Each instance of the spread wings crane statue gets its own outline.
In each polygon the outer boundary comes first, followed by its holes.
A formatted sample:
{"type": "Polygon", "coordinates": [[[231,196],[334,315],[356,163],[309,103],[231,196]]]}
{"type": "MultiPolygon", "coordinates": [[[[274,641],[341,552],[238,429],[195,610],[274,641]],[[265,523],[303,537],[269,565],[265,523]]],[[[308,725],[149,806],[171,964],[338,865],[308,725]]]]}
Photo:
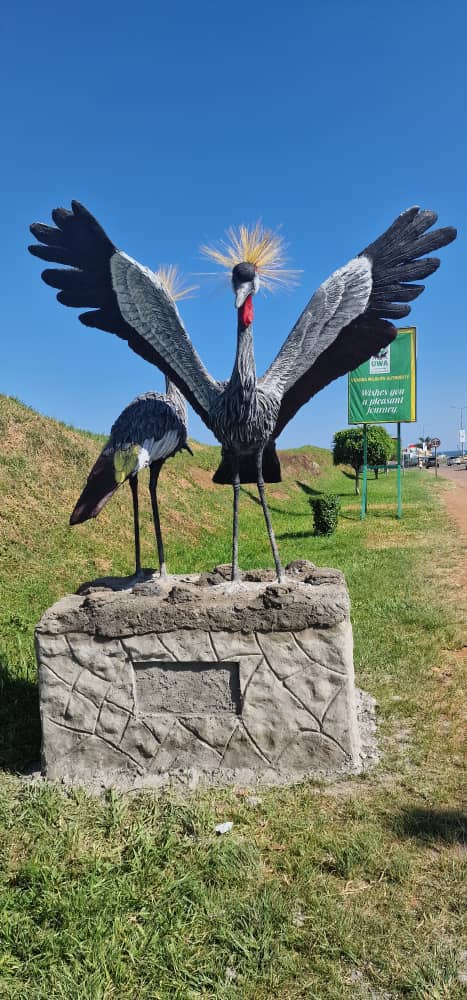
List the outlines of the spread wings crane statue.
{"type": "MultiPolygon", "coordinates": [[[[166,376],[166,393],[149,392],[135,398],[120,414],[112,426],[109,438],[90,472],[85,486],[70,517],[70,524],[75,525],[97,516],[111,497],[124,482],[128,481],[131,489],[133,505],[135,560],[135,576],[141,575],[141,562],[138,491],[138,476],[141,470],[149,466],[150,471],[149,488],[161,576],[166,576],[166,568],[157,497],[157,487],[160,471],[165,461],[184,448],[193,454],[187,442],[187,412],[186,401],[175,385],[166,376]]],[[[160,268],[156,273],[167,294],[174,302],[187,297],[195,288],[184,287],[176,268],[172,265],[166,268],[160,268]]]]}
{"type": "Polygon", "coordinates": [[[262,283],[271,286],[283,278],[283,245],[279,236],[258,226],[229,233],[229,242],[218,249],[204,248],[221,266],[230,269],[237,313],[237,350],[230,380],[219,382],[208,373],[185,330],[177,309],[155,274],[115,246],[94,217],[79,203],[73,200],[71,211],[59,207],[51,212],[55,227],[34,223],[30,229],[39,242],[29,248],[35,256],[69,267],[43,271],[43,281],[59,290],[57,299],[65,305],[92,309],[79,317],[86,326],[99,328],[122,337],[137,354],[159,367],[184,395],[222,445],[222,461],[213,481],[233,484],[232,580],[238,579],[238,517],[240,482],[256,482],[279,581],[283,573],[264,491],[264,483],[280,480],[280,468],[274,441],[302,405],[333,380],[355,368],[393,340],[397,332],[391,320],[402,318],[410,312],[409,303],[423,291],[425,286],[414,283],[436,271],[440,259],[426,256],[454,240],[457,231],[451,227],[433,229],[437,214],[414,206],[402,213],[382,235],[323,282],[311,298],[265,375],[257,379],[253,351],[253,298],[262,283]]]}

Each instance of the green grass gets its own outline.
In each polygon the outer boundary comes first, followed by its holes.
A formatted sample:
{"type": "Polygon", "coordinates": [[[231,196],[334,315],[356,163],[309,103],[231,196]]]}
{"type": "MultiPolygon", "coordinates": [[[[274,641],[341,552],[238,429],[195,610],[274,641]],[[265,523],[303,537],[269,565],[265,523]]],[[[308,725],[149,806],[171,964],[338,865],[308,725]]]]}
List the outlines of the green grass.
{"type": "MultiPolygon", "coordinates": [[[[419,1000],[453,1000],[464,995],[458,976],[462,949],[462,891],[465,862],[465,817],[462,799],[462,597],[456,584],[460,550],[440,500],[445,485],[416,470],[404,478],[404,520],[395,520],[395,474],[370,481],[370,512],[362,524],[352,478],[331,465],[329,452],[309,447],[286,453],[284,482],[267,490],[283,561],[301,557],[344,569],[351,594],[357,681],[378,699],[382,761],[372,773],[328,786],[308,781],[289,789],[261,790],[257,804],[250,804],[243,788],[194,793],[183,801],[171,794],[109,795],[99,800],[84,793],[28,783],[13,772],[38,758],[39,729],[31,630],[45,607],[87,577],[132,571],[131,502],[123,493],[114,498],[97,521],[71,531],[66,520],[101,441],[42,417],[15,401],[0,396],[0,512],[2,528],[0,586],[0,758],[5,770],[0,782],[0,996],[13,1000],[195,1000],[267,1000],[410,997],[419,1000]],[[338,532],[328,539],[313,536],[309,496],[331,490],[343,497],[338,532]],[[217,838],[213,826],[226,819],[234,820],[231,833],[217,838]],[[312,475],[312,458],[320,464],[321,475],[312,475]]],[[[195,459],[181,456],[166,465],[160,485],[169,569],[206,569],[230,559],[231,490],[209,486],[218,449],[196,446],[195,459]]],[[[244,568],[271,564],[261,514],[250,487],[242,491],[240,559],[244,568]]],[[[155,564],[149,505],[143,509],[143,541],[147,564],[155,564]]]]}

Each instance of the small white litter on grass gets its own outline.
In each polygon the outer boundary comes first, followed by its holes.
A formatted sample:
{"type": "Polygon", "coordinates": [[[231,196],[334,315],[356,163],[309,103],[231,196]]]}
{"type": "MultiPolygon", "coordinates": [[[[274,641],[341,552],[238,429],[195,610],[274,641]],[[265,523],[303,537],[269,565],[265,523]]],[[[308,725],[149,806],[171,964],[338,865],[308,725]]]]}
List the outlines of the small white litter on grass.
{"type": "Polygon", "coordinates": [[[220,835],[230,832],[233,826],[233,821],[228,821],[223,823],[218,824],[215,828],[215,832],[220,835]]]}

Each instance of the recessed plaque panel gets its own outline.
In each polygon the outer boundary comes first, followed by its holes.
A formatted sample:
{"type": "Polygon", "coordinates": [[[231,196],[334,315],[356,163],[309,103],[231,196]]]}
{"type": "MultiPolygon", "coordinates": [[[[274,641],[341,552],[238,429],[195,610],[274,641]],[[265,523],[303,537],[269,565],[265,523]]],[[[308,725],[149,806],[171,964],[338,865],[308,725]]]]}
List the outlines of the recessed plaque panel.
{"type": "Polygon", "coordinates": [[[177,716],[230,713],[241,714],[241,700],[238,662],[218,662],[214,661],[202,662],[183,662],[151,661],[145,660],[140,663],[134,662],[137,710],[144,715],[164,713],[172,713],[177,716]]]}

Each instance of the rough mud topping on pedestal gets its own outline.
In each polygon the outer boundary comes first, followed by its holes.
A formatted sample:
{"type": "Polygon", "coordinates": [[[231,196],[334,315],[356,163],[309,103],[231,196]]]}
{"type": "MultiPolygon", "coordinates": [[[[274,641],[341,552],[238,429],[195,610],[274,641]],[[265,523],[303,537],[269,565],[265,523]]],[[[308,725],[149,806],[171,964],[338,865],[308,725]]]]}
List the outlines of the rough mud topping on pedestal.
{"type": "Polygon", "coordinates": [[[45,613],[36,632],[43,734],[43,766],[48,777],[80,781],[97,772],[104,784],[125,783],[158,784],[194,773],[206,783],[286,782],[308,774],[332,773],[359,769],[360,742],[356,716],[349,603],[344,579],[338,571],[319,571],[304,564],[281,584],[249,581],[199,585],[199,578],[172,578],[153,596],[99,589],[65,598],[45,613]]]}
{"type": "MultiPolygon", "coordinates": [[[[84,593],[67,596],[46,612],[38,626],[38,633],[77,631],[110,637],[187,628],[203,628],[211,630],[249,631],[294,630],[313,626],[325,628],[349,618],[349,598],[343,575],[339,570],[313,567],[311,572],[308,564],[301,573],[285,578],[283,583],[265,581],[254,582],[244,579],[232,584],[221,577],[214,586],[210,581],[205,584],[199,575],[169,576],[163,582],[158,577],[122,590],[121,579],[114,581],[108,578],[87,585],[84,593]]],[[[259,574],[268,571],[250,571],[259,574]]]]}

